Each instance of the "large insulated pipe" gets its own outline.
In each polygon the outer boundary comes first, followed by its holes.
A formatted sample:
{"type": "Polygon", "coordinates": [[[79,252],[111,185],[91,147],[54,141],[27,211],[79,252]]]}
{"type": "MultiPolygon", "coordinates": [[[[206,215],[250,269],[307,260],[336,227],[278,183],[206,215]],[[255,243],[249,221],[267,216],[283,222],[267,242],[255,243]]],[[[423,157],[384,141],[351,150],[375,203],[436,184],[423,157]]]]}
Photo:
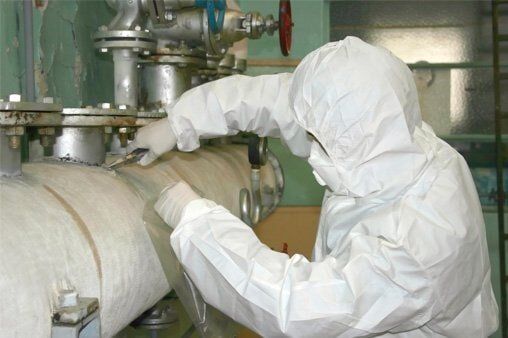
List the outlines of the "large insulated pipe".
{"type": "Polygon", "coordinates": [[[117,49],[113,49],[114,73],[114,81],[115,105],[127,105],[131,107],[137,107],[138,101],[138,76],[137,63],[138,59],[137,54],[130,49],[117,49]]]}
{"type": "MultiPolygon", "coordinates": [[[[109,171],[102,168],[56,162],[36,162],[23,164],[23,176],[15,178],[0,178],[0,304],[0,337],[50,337],[52,309],[55,305],[55,291],[59,284],[72,285],[81,297],[91,297],[99,300],[102,337],[111,337],[163,297],[170,289],[167,279],[179,273],[170,257],[169,243],[170,229],[154,212],[153,205],[162,189],[170,183],[179,180],[186,180],[206,197],[214,200],[238,215],[239,209],[238,195],[241,188],[250,186],[250,166],[245,145],[211,146],[193,153],[171,152],[148,169],[134,164],[115,171],[109,171]]],[[[274,188],[276,178],[270,165],[262,168],[266,191],[274,188]]]]}

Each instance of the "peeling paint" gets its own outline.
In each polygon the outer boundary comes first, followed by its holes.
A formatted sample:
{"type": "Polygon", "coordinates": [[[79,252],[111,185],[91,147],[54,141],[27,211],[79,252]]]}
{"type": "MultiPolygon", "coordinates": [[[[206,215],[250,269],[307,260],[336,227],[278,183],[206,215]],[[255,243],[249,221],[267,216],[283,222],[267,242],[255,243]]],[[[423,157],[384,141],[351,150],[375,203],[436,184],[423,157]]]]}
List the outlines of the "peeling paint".
{"type": "Polygon", "coordinates": [[[99,26],[111,20],[112,14],[104,0],[69,0],[67,1],[49,1],[46,8],[41,11],[37,11],[34,23],[36,43],[39,47],[36,53],[36,81],[39,96],[53,96],[61,99],[62,103],[66,106],[94,105],[98,102],[104,102],[111,101],[113,94],[111,86],[112,82],[112,60],[103,60],[93,47],[92,36],[99,26]]]}
{"type": "Polygon", "coordinates": [[[17,36],[14,36],[12,39],[12,46],[15,48],[19,48],[19,41],[17,36]]]}
{"type": "MultiPolygon", "coordinates": [[[[84,69],[81,57],[79,53],[78,52],[75,56],[74,66],[73,71],[74,69],[74,85],[76,89],[77,92],[81,93],[81,85],[82,77],[81,77],[84,71],[84,69]]],[[[81,106],[82,104],[82,100],[79,101],[81,101],[79,105],[81,106]]]]}
{"type": "Polygon", "coordinates": [[[48,93],[48,87],[45,76],[42,69],[41,68],[36,66],[35,69],[35,81],[37,90],[40,97],[44,97],[49,96],[48,93]]]}

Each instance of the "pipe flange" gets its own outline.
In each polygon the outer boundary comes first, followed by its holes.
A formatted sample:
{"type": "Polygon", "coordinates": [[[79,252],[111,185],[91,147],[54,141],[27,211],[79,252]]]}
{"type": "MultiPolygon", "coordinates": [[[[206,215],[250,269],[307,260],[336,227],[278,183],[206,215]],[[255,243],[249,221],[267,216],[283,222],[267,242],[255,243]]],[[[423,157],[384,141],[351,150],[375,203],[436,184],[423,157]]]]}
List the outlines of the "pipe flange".
{"type": "Polygon", "coordinates": [[[136,121],[136,125],[140,127],[145,126],[157,120],[168,117],[167,116],[167,114],[164,109],[159,109],[159,111],[139,111],[138,113],[138,117],[136,121]]]}
{"type": "Polygon", "coordinates": [[[134,52],[147,52],[154,51],[156,47],[156,40],[151,32],[147,31],[127,30],[118,30],[110,31],[106,30],[95,32],[94,39],[94,46],[102,51],[107,53],[108,49],[125,48],[132,48],[134,52]]]}
{"type": "Polygon", "coordinates": [[[52,125],[59,124],[61,120],[62,105],[53,103],[53,99],[48,97],[43,99],[43,102],[27,102],[21,101],[21,96],[17,94],[11,94],[7,100],[0,100],[0,126],[19,126],[17,125],[29,126],[52,125]]]}
{"type": "Polygon", "coordinates": [[[66,127],[87,127],[104,126],[119,127],[136,126],[137,110],[125,107],[124,106],[116,109],[109,104],[101,104],[100,107],[72,108],[63,108],[62,115],[63,119],[60,125],[66,127]]]}
{"type": "Polygon", "coordinates": [[[162,48],[157,48],[157,49],[154,54],[157,55],[163,56],[164,55],[175,55],[192,57],[205,58],[207,53],[203,50],[198,48],[191,48],[186,45],[182,43],[179,47],[171,47],[167,46],[162,48]]]}
{"type": "Polygon", "coordinates": [[[185,67],[189,66],[194,67],[206,67],[206,60],[203,58],[190,56],[180,55],[153,55],[152,57],[140,61],[140,64],[149,63],[156,63],[177,65],[180,67],[185,67]]]}
{"type": "Polygon", "coordinates": [[[128,108],[125,106],[120,106],[117,108],[111,107],[105,108],[97,107],[75,108],[64,108],[61,115],[68,115],[91,116],[119,116],[117,117],[126,116],[132,116],[137,117],[137,109],[128,108]]]}
{"type": "Polygon", "coordinates": [[[167,113],[162,109],[158,110],[160,111],[138,111],[137,117],[140,118],[151,118],[158,119],[167,117],[167,113]]]}

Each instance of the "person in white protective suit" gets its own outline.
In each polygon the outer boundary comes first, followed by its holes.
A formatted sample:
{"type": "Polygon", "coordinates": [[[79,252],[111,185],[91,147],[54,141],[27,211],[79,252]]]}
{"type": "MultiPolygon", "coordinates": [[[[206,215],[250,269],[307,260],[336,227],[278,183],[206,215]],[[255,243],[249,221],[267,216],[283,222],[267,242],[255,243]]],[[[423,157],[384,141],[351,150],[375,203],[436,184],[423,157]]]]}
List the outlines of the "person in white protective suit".
{"type": "Polygon", "coordinates": [[[186,92],[169,110],[167,119],[142,128],[132,146],[152,149],[140,163],[147,164],[176,145],[182,151],[191,151],[199,147],[199,139],[237,134],[240,130],[254,132],[262,136],[280,137],[294,154],[308,159],[318,182],[326,187],[312,263],[299,253],[292,256],[274,251],[259,241],[252,229],[224,208],[198,196],[187,184],[181,182],[165,190],[156,205],[158,213],[172,227],[171,244],[188,274],[206,301],[238,322],[267,337],[486,337],[498,327],[497,308],[490,281],[490,266],[481,207],[468,166],[456,151],[436,136],[430,127],[421,120],[416,89],[411,72],[404,63],[385,49],[374,47],[357,38],[349,37],[344,40],[327,44],[306,56],[293,74],[281,74],[252,77],[234,76],[211,82],[186,92]]]}

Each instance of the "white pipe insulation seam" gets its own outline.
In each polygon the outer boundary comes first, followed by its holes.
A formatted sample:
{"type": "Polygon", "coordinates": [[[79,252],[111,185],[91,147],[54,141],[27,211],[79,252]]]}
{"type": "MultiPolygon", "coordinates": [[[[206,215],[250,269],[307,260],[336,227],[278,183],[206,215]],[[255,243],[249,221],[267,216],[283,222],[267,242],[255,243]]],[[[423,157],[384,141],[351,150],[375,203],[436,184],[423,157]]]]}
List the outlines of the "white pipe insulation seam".
{"type": "MultiPolygon", "coordinates": [[[[159,193],[168,183],[184,179],[203,193],[205,197],[213,199],[238,214],[238,195],[241,188],[250,186],[249,177],[250,167],[245,146],[218,146],[203,149],[193,153],[170,153],[149,168],[132,165],[113,172],[100,168],[54,162],[27,163],[23,167],[24,175],[17,178],[0,178],[0,310],[0,337],[50,337],[51,319],[56,288],[63,282],[72,285],[82,297],[97,297],[99,301],[103,337],[111,337],[163,297],[170,289],[165,273],[173,273],[168,257],[170,230],[152,210],[159,193]]],[[[267,165],[263,170],[264,183],[273,188],[275,181],[272,168],[267,165]]]]}

